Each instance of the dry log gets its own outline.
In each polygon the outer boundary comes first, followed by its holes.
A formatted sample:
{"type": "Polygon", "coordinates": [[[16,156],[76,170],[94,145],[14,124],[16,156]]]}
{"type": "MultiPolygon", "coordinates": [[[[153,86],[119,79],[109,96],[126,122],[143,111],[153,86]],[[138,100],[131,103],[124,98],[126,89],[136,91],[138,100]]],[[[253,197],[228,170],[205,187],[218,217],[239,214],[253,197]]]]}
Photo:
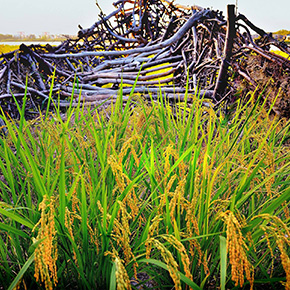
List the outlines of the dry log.
{"type": "Polygon", "coordinates": [[[149,46],[139,48],[131,49],[120,51],[87,51],[79,53],[73,54],[68,53],[64,54],[45,54],[44,56],[47,58],[78,58],[86,56],[113,57],[142,53],[147,52],[153,52],[171,45],[176,42],[180,40],[184,35],[193,25],[197,21],[207,14],[208,10],[202,10],[204,11],[198,12],[191,17],[187,21],[179,30],[175,35],[170,38],[160,43],[149,46]]]}
{"type": "MultiPolygon", "coordinates": [[[[255,69],[276,79],[278,84],[280,79],[286,79],[290,72],[290,60],[269,52],[270,45],[274,45],[289,55],[290,50],[287,45],[274,39],[262,29],[256,26],[241,14],[235,17],[233,4],[228,6],[228,17],[226,21],[221,12],[197,7],[186,7],[167,0],[120,0],[115,3],[114,11],[106,16],[100,8],[99,19],[90,27],[84,30],[81,26],[77,38],[68,39],[56,47],[35,45],[27,46],[23,44],[20,49],[0,56],[0,105],[12,118],[18,116],[12,95],[16,97],[20,105],[25,91],[25,85],[27,79],[27,117],[38,106],[42,106],[49,94],[49,89],[53,82],[52,97],[60,102],[62,107],[67,107],[71,96],[87,103],[96,104],[105,98],[116,97],[122,83],[128,85],[122,89],[124,96],[131,95],[133,84],[135,92],[150,100],[149,95],[156,97],[161,91],[163,96],[171,100],[176,99],[173,94],[180,94],[179,101],[185,93],[185,88],[188,84],[188,94],[194,94],[200,89],[200,93],[217,105],[231,99],[234,93],[242,88],[246,91],[253,89],[253,85],[262,85],[255,75],[255,69]],[[262,37],[259,41],[251,38],[250,29],[255,31],[262,37]],[[266,70],[265,63],[271,67],[271,71],[266,70]],[[251,61],[258,62],[256,67],[251,61]],[[229,78],[229,69],[233,77],[229,78]]],[[[280,111],[286,112],[286,108],[280,111]]]]}
{"type": "Polygon", "coordinates": [[[228,5],[227,8],[228,15],[226,39],[224,51],[224,55],[219,72],[219,73],[214,91],[213,98],[217,100],[218,101],[220,100],[225,90],[228,83],[228,67],[229,67],[232,54],[234,39],[236,33],[235,28],[235,6],[233,5],[228,5]]]}

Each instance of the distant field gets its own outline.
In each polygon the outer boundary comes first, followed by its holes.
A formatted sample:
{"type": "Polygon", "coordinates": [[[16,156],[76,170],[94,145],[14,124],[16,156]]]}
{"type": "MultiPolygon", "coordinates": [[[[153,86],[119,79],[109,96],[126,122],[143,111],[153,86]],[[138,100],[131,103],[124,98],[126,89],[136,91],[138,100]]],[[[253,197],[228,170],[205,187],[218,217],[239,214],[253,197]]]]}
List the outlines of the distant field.
{"type": "Polygon", "coordinates": [[[0,54],[5,53],[18,49],[21,44],[23,43],[27,45],[28,46],[32,44],[37,45],[39,44],[42,45],[50,44],[52,46],[56,46],[60,44],[61,42],[56,41],[54,42],[40,42],[42,43],[34,42],[14,42],[6,43],[0,42],[0,54]]]}
{"type": "Polygon", "coordinates": [[[0,54],[5,53],[18,49],[20,47],[17,45],[6,45],[0,44],[0,54]]]}

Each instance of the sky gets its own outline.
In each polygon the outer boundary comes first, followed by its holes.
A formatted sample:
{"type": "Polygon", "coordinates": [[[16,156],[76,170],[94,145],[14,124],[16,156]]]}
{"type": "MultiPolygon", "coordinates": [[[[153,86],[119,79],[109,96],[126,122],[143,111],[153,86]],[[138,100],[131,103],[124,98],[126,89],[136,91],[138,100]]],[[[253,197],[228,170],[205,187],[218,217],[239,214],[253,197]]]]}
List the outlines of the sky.
{"type": "MultiPolygon", "coordinates": [[[[84,28],[90,27],[98,18],[99,11],[95,4],[95,0],[4,0],[0,0],[0,33],[5,34],[17,34],[20,32],[39,35],[45,32],[52,34],[62,34],[77,35],[79,23],[84,28]]],[[[175,2],[185,5],[196,5],[207,8],[211,8],[226,11],[226,4],[238,4],[238,12],[243,14],[257,26],[268,32],[273,32],[282,29],[290,30],[290,19],[289,15],[290,7],[290,0],[278,0],[274,1],[270,0],[175,0],[175,2]]],[[[99,4],[106,14],[114,10],[112,3],[117,0],[98,0],[99,4]]]]}

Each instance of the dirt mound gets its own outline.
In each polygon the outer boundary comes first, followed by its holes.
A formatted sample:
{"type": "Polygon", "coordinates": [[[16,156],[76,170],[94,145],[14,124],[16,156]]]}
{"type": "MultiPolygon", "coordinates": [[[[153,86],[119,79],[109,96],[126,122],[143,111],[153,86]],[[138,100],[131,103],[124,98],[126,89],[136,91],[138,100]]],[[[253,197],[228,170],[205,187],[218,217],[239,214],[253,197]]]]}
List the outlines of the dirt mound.
{"type": "MultiPolygon", "coordinates": [[[[289,65],[287,59],[280,58],[281,61],[277,62],[266,58],[259,54],[252,54],[240,63],[240,69],[244,71],[250,79],[244,79],[240,82],[236,82],[235,86],[237,87],[237,90],[241,89],[247,91],[256,89],[258,86],[258,92],[262,93],[264,100],[266,97],[269,108],[275,102],[273,107],[273,111],[280,116],[290,118],[290,84],[289,65]]],[[[274,53],[273,57],[277,57],[274,53]]]]}

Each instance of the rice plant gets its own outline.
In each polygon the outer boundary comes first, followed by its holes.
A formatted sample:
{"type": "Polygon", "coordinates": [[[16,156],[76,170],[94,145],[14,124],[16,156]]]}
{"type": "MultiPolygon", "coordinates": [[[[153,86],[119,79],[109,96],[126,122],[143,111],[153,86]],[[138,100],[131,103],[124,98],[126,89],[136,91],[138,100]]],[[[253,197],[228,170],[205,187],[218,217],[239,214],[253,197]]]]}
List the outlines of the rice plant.
{"type": "Polygon", "coordinates": [[[188,95],[184,103],[169,104],[161,94],[157,101],[152,99],[150,104],[132,94],[124,104],[121,92],[115,104],[105,110],[81,106],[74,108],[70,107],[64,119],[56,103],[54,114],[47,112],[34,121],[26,121],[24,117],[25,101],[19,110],[21,117],[19,122],[10,119],[2,112],[7,134],[0,139],[0,261],[0,289],[141,289],[253,289],[257,289],[261,285],[270,289],[290,289],[289,212],[290,186],[289,121],[273,117],[263,103],[258,102],[255,91],[246,102],[238,101],[234,115],[228,115],[204,105],[205,101],[200,95],[188,95]]]}

